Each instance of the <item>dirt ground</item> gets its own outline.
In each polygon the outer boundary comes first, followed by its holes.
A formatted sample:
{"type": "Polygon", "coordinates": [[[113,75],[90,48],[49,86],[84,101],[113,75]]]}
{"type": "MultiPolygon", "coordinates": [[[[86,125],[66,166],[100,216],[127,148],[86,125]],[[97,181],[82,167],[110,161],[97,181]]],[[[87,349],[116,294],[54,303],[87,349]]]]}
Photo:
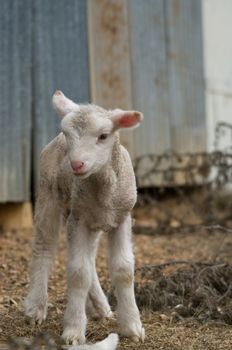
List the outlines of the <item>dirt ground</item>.
{"type": "MultiPolygon", "coordinates": [[[[65,246],[65,235],[61,236],[60,246],[49,285],[49,309],[48,318],[42,326],[32,326],[27,323],[23,315],[21,302],[26,293],[28,285],[27,272],[31,254],[31,246],[32,232],[26,231],[18,232],[0,232],[0,343],[6,343],[10,337],[25,337],[30,338],[41,332],[47,331],[58,340],[62,330],[62,320],[66,299],[65,267],[66,263],[65,246]]],[[[135,232],[140,233],[133,236],[137,270],[144,265],[158,265],[169,262],[178,261],[196,262],[205,264],[209,263],[232,264],[232,236],[229,231],[224,231],[219,228],[211,230],[198,226],[194,230],[189,229],[187,233],[178,228],[180,224],[177,219],[170,221],[170,232],[166,229],[165,234],[159,230],[153,235],[142,234],[148,228],[156,228],[155,212],[153,207],[144,204],[134,212],[136,223],[135,232]]],[[[141,307],[142,320],[146,331],[146,338],[144,344],[135,344],[126,339],[120,339],[119,349],[158,349],[173,350],[177,349],[190,350],[215,350],[232,348],[232,323],[216,319],[198,319],[194,317],[177,317],[176,308],[167,304],[152,310],[147,307],[141,307]]],[[[102,339],[112,332],[117,332],[117,326],[115,321],[108,321],[104,322],[90,321],[87,334],[88,341],[94,341],[102,339]]],[[[102,236],[97,265],[101,282],[105,290],[110,293],[110,284],[107,270],[106,237],[102,236]]],[[[170,263],[162,272],[165,276],[169,276],[184,267],[170,263]]],[[[140,285],[140,274],[136,273],[136,284],[140,285]]],[[[230,285],[223,298],[227,298],[230,291],[230,285]]],[[[169,209],[173,206],[168,202],[169,209]]]]}

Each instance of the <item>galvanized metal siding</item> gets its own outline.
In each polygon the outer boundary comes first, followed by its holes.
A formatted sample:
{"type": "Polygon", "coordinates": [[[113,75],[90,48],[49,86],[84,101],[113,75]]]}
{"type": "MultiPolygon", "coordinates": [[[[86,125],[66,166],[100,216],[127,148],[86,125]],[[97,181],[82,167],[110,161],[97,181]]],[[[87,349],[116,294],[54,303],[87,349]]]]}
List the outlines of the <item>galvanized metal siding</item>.
{"type": "MultiPolygon", "coordinates": [[[[205,69],[207,116],[207,150],[210,151],[214,150],[215,146],[215,130],[217,123],[222,122],[232,123],[232,42],[231,38],[232,28],[232,0],[202,0],[203,14],[203,21],[204,55],[205,69]]],[[[231,146],[230,132],[224,134],[220,139],[220,144],[217,146],[222,150],[231,146]]]]}
{"type": "Polygon", "coordinates": [[[172,149],[181,152],[196,152],[206,150],[206,124],[205,109],[204,86],[203,59],[202,30],[201,5],[201,0],[165,0],[165,11],[167,34],[167,54],[169,62],[169,85],[170,107],[171,141],[172,149]]]}
{"type": "Polygon", "coordinates": [[[135,132],[135,139],[133,153],[133,157],[153,153],[159,154],[169,149],[181,152],[189,151],[194,152],[205,150],[206,145],[205,132],[205,112],[204,89],[201,5],[201,0],[147,0],[143,2],[139,0],[128,0],[129,25],[132,71],[133,107],[144,112],[145,118],[143,124],[135,132]]]}
{"type": "Polygon", "coordinates": [[[39,171],[38,166],[39,160],[38,160],[41,149],[58,133],[60,121],[58,116],[52,111],[51,100],[52,95],[56,89],[60,89],[68,96],[79,102],[85,102],[89,101],[89,84],[88,61],[87,27],[86,18],[86,0],[71,0],[67,1],[59,0],[54,1],[48,0],[37,0],[33,2],[33,18],[34,22],[33,45],[33,150],[35,182],[37,184],[39,171]]]}
{"type": "Polygon", "coordinates": [[[30,0],[1,0],[0,23],[0,31],[1,35],[0,46],[0,185],[0,202],[29,200],[30,196],[30,161],[31,139],[30,135],[31,129],[31,82],[30,78],[31,62],[31,17],[30,0]]]}
{"type": "MultiPolygon", "coordinates": [[[[139,0],[128,0],[129,34],[130,38],[132,79],[132,96],[133,106],[144,113],[145,118],[140,128],[136,129],[134,136],[134,146],[132,152],[133,158],[149,154],[161,154],[169,150],[180,152],[194,152],[206,150],[206,127],[204,85],[202,33],[201,0],[163,0],[157,1],[147,0],[143,2],[139,0]]],[[[162,185],[162,179],[158,176],[151,176],[145,179],[140,175],[150,172],[154,165],[150,157],[145,158],[141,167],[137,169],[140,186],[162,185]]],[[[181,184],[185,182],[182,176],[175,178],[176,184],[181,184]]],[[[165,166],[174,166],[167,157],[165,161],[165,166]]]]}
{"type": "Polygon", "coordinates": [[[151,0],[142,1],[138,0],[128,0],[129,25],[131,56],[132,81],[133,101],[133,107],[143,112],[145,117],[143,122],[140,127],[135,131],[134,138],[135,139],[133,153],[134,157],[142,154],[155,153],[161,153],[166,149],[171,148],[170,123],[169,117],[170,115],[170,108],[168,90],[168,59],[166,53],[166,32],[164,12],[164,0],[159,0],[155,1],[151,0]]]}

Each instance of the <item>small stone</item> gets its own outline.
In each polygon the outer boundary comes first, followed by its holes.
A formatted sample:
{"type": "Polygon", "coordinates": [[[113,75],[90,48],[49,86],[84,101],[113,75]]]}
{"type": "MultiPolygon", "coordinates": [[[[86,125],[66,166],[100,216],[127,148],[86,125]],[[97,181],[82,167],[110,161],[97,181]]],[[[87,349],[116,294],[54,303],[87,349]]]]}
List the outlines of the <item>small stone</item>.
{"type": "Polygon", "coordinates": [[[168,321],[169,319],[169,317],[168,316],[164,314],[160,314],[159,316],[162,321],[168,321]]]}
{"type": "Polygon", "coordinates": [[[156,229],[158,227],[158,223],[154,220],[142,219],[138,220],[137,219],[137,223],[140,227],[141,226],[145,228],[151,228],[156,229]]]}
{"type": "Polygon", "coordinates": [[[171,220],[170,225],[170,227],[175,228],[177,228],[181,226],[181,223],[179,221],[175,220],[171,220]]]}

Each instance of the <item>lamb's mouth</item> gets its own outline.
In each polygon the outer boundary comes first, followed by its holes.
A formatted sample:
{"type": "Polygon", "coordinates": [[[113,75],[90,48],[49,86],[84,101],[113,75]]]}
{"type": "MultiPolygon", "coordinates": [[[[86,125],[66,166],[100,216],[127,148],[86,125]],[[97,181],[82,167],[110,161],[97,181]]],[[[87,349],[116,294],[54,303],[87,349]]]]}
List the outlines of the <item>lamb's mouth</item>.
{"type": "Polygon", "coordinates": [[[75,176],[80,178],[84,178],[88,177],[91,173],[90,170],[86,171],[81,173],[80,171],[80,173],[73,171],[73,175],[75,175],[75,176]]]}

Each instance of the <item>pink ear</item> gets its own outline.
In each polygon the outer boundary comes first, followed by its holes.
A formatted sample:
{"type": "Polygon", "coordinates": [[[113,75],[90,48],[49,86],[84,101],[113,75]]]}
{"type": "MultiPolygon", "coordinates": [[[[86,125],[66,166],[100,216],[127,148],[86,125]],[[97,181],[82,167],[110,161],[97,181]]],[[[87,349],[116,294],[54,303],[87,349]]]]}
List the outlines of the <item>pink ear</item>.
{"type": "Polygon", "coordinates": [[[112,119],[114,123],[116,129],[117,128],[128,128],[135,127],[139,125],[143,118],[143,115],[139,112],[135,111],[131,111],[115,110],[112,119]]]}
{"type": "Polygon", "coordinates": [[[79,106],[65,96],[62,92],[62,91],[57,90],[54,94],[52,100],[54,109],[60,116],[64,116],[69,113],[69,112],[74,111],[79,109],[79,106]]]}

